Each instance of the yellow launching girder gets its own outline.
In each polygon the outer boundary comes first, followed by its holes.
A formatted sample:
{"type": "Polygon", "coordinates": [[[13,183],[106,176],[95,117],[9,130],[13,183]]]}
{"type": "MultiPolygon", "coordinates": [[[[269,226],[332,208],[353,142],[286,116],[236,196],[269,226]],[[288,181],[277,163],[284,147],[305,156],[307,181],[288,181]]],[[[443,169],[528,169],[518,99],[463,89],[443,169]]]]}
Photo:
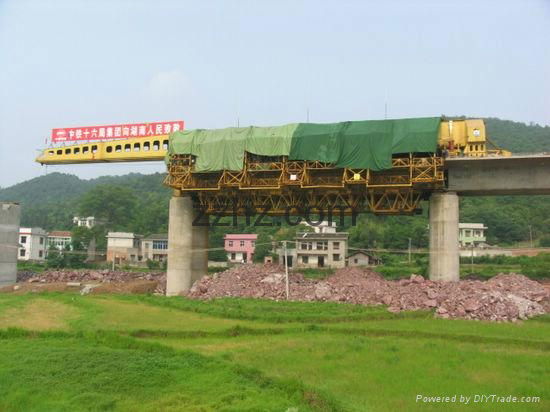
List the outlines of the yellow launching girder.
{"type": "Polygon", "coordinates": [[[37,162],[48,165],[63,164],[90,163],[101,162],[129,162],[152,161],[162,161],[166,157],[169,141],[169,135],[159,135],[143,138],[122,139],[110,141],[71,145],[60,147],[45,149],[36,159],[37,162]]]}

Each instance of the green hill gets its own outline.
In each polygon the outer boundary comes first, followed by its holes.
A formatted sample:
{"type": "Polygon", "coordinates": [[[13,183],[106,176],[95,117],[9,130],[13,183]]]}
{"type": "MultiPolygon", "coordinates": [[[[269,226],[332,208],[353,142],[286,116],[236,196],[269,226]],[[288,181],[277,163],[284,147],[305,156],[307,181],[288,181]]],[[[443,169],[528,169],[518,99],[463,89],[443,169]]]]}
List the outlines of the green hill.
{"type": "Polygon", "coordinates": [[[550,152],[550,126],[541,126],[537,124],[528,125],[524,123],[507,120],[503,120],[495,118],[486,118],[485,121],[488,136],[492,141],[502,148],[507,149],[515,153],[550,152]]]}
{"type": "MultiPolygon", "coordinates": [[[[4,189],[0,189],[0,200],[20,202],[22,206],[21,226],[38,226],[47,230],[60,229],[70,229],[72,225],[72,217],[86,211],[82,210],[81,203],[83,196],[94,188],[107,185],[117,187],[127,195],[133,195],[136,205],[136,211],[143,213],[153,208],[158,215],[158,204],[166,204],[169,198],[170,190],[162,185],[164,174],[158,173],[148,175],[136,173],[119,176],[105,176],[87,180],[81,179],[73,175],[55,172],[26,181],[4,189]]],[[[151,228],[152,232],[166,225],[160,224],[158,228],[151,228]]]]}

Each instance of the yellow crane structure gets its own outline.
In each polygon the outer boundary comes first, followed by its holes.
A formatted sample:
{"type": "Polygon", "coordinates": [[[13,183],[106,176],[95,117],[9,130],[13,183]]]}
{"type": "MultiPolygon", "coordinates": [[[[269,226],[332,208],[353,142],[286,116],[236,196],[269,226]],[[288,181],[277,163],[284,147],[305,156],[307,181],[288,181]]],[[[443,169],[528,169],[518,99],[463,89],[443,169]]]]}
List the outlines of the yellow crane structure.
{"type": "Polygon", "coordinates": [[[437,153],[413,153],[394,155],[391,161],[391,168],[377,171],[343,167],[321,161],[291,160],[286,156],[260,156],[245,152],[242,170],[222,170],[211,172],[197,171],[195,167],[195,157],[187,153],[167,157],[170,141],[167,135],[80,144],[44,149],[35,161],[47,165],[110,162],[167,161],[167,174],[164,183],[180,193],[192,193],[195,207],[207,214],[236,214],[263,213],[271,215],[296,214],[311,208],[324,213],[335,211],[347,215],[366,210],[379,214],[410,214],[420,211],[420,201],[428,196],[431,191],[442,189],[445,183],[445,158],[458,156],[477,157],[500,155],[507,156],[511,153],[497,149],[489,149],[484,122],[479,119],[443,119],[439,126],[438,149],[437,153]]]}

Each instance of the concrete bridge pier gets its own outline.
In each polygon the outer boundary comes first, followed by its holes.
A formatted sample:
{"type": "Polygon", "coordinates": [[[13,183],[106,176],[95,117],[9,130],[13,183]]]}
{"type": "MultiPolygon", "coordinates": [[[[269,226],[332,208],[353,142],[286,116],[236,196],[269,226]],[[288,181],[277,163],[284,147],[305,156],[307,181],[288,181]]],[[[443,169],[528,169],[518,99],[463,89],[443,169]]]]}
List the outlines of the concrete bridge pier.
{"type": "Polygon", "coordinates": [[[435,192],[430,196],[429,211],[429,223],[430,227],[429,240],[429,279],[436,281],[459,281],[459,247],[458,234],[459,212],[459,198],[456,192],[435,192]]]}
{"type": "Polygon", "coordinates": [[[16,203],[0,202],[0,287],[10,285],[16,283],[17,273],[17,265],[19,241],[20,209],[20,205],[16,203]]]}
{"type": "Polygon", "coordinates": [[[191,288],[193,282],[207,273],[208,226],[193,226],[193,221],[196,216],[193,206],[193,200],[189,195],[181,196],[176,194],[170,199],[169,214],[167,280],[166,296],[174,296],[186,292],[191,288]]]}
{"type": "Polygon", "coordinates": [[[193,226],[192,230],[193,232],[193,244],[192,267],[192,283],[206,275],[208,271],[208,231],[209,227],[206,224],[208,216],[202,216],[201,221],[205,226],[193,226]]]}

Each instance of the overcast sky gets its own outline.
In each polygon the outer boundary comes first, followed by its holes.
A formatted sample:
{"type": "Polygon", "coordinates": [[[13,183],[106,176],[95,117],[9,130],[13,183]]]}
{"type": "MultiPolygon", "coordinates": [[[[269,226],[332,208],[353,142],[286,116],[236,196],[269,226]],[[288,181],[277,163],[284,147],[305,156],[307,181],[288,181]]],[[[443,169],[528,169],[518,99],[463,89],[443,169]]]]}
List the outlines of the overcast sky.
{"type": "MultiPolygon", "coordinates": [[[[321,122],[384,118],[384,101],[388,101],[388,118],[446,115],[490,116],[550,125],[550,0],[506,0],[284,1],[152,1],[0,0],[0,186],[5,187],[47,172],[33,161],[53,127],[63,127],[185,119],[187,128],[213,128],[240,125],[277,125],[305,120],[309,107],[310,121],[321,122]]],[[[73,173],[86,178],[102,175],[163,170],[162,164],[135,164],[51,166],[46,170],[73,173]]]]}

